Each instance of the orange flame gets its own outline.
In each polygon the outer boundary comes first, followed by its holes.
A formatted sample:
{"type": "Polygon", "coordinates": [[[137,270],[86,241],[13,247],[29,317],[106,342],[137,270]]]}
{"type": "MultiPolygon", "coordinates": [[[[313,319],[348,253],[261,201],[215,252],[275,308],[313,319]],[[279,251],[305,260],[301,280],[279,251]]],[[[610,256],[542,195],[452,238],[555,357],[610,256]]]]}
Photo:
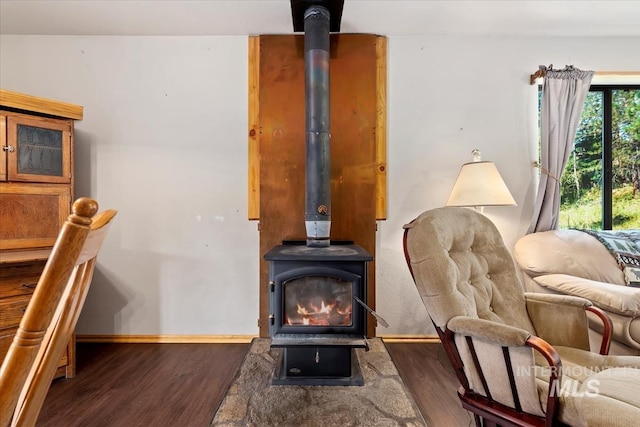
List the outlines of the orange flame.
{"type": "Polygon", "coordinates": [[[351,320],[352,308],[351,303],[345,306],[341,306],[335,301],[331,303],[322,300],[319,307],[310,301],[306,306],[297,301],[296,305],[296,312],[297,316],[292,316],[288,313],[285,313],[285,324],[290,325],[319,326],[346,326],[351,325],[351,320]]]}

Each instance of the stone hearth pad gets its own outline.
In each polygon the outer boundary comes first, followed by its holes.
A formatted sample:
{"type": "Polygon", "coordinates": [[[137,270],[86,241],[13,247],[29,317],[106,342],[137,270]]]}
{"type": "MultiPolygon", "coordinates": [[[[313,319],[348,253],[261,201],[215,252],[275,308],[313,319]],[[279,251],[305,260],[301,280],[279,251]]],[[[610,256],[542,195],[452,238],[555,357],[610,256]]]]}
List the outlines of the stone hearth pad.
{"type": "Polygon", "coordinates": [[[364,379],[364,386],[273,386],[271,382],[278,354],[270,348],[270,338],[255,338],[235,378],[213,418],[211,425],[223,427],[252,426],[427,426],[413,399],[406,388],[381,339],[369,339],[370,350],[355,349],[364,379]]]}

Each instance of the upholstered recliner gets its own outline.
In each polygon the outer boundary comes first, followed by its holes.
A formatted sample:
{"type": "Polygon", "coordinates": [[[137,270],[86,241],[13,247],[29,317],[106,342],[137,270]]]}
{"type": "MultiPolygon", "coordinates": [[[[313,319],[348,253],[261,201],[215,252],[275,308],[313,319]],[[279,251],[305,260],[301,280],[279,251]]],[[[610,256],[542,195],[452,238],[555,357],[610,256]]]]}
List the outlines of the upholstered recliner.
{"type": "Polygon", "coordinates": [[[605,331],[610,325],[605,314],[586,299],[560,295],[524,293],[513,260],[494,224],[481,214],[470,209],[447,207],[427,211],[405,226],[404,245],[407,262],[422,300],[434,324],[461,384],[458,394],[464,408],[474,413],[477,425],[497,423],[501,425],[556,425],[560,423],[577,426],[596,425],[628,425],[629,420],[640,419],[640,392],[638,383],[626,381],[625,370],[640,368],[640,358],[632,356],[606,356],[610,336],[605,335],[600,354],[590,352],[586,309],[603,319],[605,331]],[[597,383],[591,380],[612,367],[619,367],[603,380],[617,395],[611,398],[598,394],[597,383]],[[603,418],[611,402],[621,402],[620,409],[603,418]],[[620,394],[629,399],[620,401],[620,394]],[[601,405],[594,411],[592,404],[601,405]],[[597,394],[600,400],[592,399],[597,394]]]}
{"type": "MultiPolygon", "coordinates": [[[[640,288],[626,286],[625,276],[620,266],[602,243],[592,236],[582,231],[566,229],[534,233],[523,236],[516,243],[514,249],[514,258],[523,273],[525,290],[535,292],[572,295],[586,298],[605,311],[613,322],[611,354],[640,355],[640,288]]],[[[593,337],[601,332],[601,323],[591,320],[593,337]]]]}

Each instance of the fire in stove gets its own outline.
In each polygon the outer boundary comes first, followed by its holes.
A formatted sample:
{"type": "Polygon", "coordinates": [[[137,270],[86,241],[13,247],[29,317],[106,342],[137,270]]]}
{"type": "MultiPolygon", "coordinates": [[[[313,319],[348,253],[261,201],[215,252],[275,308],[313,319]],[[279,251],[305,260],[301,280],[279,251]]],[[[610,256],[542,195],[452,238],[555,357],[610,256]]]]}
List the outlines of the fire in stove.
{"type": "Polygon", "coordinates": [[[296,325],[315,326],[350,326],[352,322],[352,308],[351,283],[338,279],[330,280],[326,277],[311,276],[289,283],[284,283],[284,323],[289,326],[296,325]]]}

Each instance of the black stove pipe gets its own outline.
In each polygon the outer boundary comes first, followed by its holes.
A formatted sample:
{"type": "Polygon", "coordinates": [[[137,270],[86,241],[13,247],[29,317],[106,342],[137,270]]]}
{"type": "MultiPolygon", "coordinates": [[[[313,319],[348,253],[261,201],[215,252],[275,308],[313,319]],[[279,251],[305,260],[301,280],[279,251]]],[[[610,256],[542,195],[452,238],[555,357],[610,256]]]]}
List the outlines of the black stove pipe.
{"type": "Polygon", "coordinates": [[[307,246],[318,247],[326,247],[330,245],[331,209],[330,132],[329,72],[330,24],[330,12],[324,7],[315,5],[308,8],[304,13],[305,68],[306,136],[305,224],[307,236],[307,246]]]}

